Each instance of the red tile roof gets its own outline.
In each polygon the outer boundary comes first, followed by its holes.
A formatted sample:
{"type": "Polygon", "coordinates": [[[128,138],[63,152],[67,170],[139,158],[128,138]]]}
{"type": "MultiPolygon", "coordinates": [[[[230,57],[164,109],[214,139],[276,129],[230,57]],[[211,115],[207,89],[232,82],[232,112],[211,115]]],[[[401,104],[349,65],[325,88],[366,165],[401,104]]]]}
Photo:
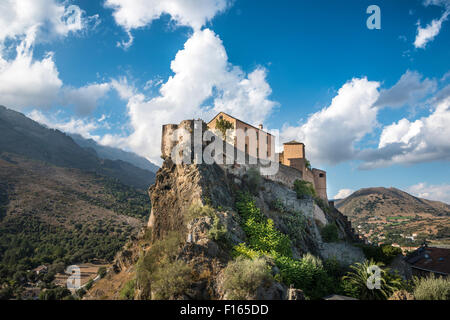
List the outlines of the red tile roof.
{"type": "Polygon", "coordinates": [[[437,273],[445,274],[450,275],[450,249],[443,248],[429,247],[421,247],[405,259],[414,268],[437,273]]]}

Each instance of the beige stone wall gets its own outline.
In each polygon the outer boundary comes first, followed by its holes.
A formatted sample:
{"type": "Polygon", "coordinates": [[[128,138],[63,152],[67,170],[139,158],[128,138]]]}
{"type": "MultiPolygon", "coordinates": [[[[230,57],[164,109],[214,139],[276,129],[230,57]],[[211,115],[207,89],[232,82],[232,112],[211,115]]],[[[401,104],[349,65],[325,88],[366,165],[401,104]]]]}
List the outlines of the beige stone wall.
{"type": "Polygon", "coordinates": [[[305,157],[305,146],[302,142],[301,144],[284,144],[284,162],[286,162],[282,164],[288,165],[287,162],[291,159],[304,159],[305,157]]]}
{"type": "Polygon", "coordinates": [[[314,184],[316,191],[321,198],[326,199],[327,199],[327,190],[326,173],[325,171],[313,168],[312,172],[314,177],[314,184]]]}
{"type": "MultiPolygon", "coordinates": [[[[239,129],[245,132],[248,130],[256,130],[256,135],[257,139],[255,148],[250,145],[250,140],[248,136],[246,136],[244,145],[241,151],[245,152],[249,154],[254,157],[262,158],[266,159],[268,157],[272,156],[272,142],[274,142],[274,137],[262,130],[260,130],[246,123],[232,117],[226,114],[221,112],[208,123],[208,127],[211,129],[216,129],[216,120],[223,119],[233,124],[234,129],[239,129]],[[265,154],[262,154],[262,150],[260,153],[258,147],[260,138],[267,146],[265,154]]],[[[237,148],[237,140],[234,136],[234,144],[237,148]]]]}
{"type": "Polygon", "coordinates": [[[292,188],[296,180],[302,180],[303,176],[302,177],[302,172],[299,171],[294,168],[280,164],[278,172],[276,174],[269,176],[265,176],[266,178],[276,182],[279,182],[292,188]]]}
{"type": "MultiPolygon", "coordinates": [[[[295,180],[300,179],[310,182],[314,187],[319,197],[327,201],[327,191],[326,172],[322,170],[316,169],[309,170],[306,166],[305,152],[305,148],[304,144],[284,144],[284,150],[280,155],[280,169],[278,173],[268,178],[272,180],[280,182],[286,185],[292,186],[295,180]]],[[[173,131],[182,128],[193,134],[194,124],[194,120],[184,120],[179,125],[173,124],[164,125],[162,131],[161,152],[164,159],[171,157],[171,151],[177,142],[172,140],[173,131]]],[[[247,130],[255,128],[223,113],[223,118],[232,123],[235,128],[242,129],[247,128],[247,130]]],[[[214,129],[216,120],[221,114],[220,114],[208,124],[209,129],[214,129]]],[[[267,137],[261,129],[257,131],[262,135],[258,138],[267,139],[267,137]]],[[[269,135],[269,143],[274,137],[269,135]]],[[[268,151],[272,152],[269,144],[268,151]]],[[[248,145],[248,136],[245,141],[248,145]]]]}

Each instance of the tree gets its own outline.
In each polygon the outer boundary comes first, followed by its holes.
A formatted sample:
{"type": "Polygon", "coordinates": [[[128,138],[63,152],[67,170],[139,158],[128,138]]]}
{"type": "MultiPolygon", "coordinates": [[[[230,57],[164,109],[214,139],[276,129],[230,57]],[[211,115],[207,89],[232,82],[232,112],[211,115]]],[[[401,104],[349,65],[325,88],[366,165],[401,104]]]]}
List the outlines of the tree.
{"type": "Polygon", "coordinates": [[[217,119],[216,122],[216,127],[222,134],[224,139],[225,137],[226,139],[226,131],[230,129],[234,129],[234,128],[233,124],[225,119],[217,119]]]}
{"type": "Polygon", "coordinates": [[[346,282],[346,286],[347,294],[353,295],[356,294],[356,298],[364,300],[387,300],[392,294],[392,293],[401,287],[401,278],[390,276],[388,273],[388,269],[381,269],[384,265],[383,263],[366,260],[364,263],[356,263],[350,267],[353,271],[348,272],[343,278],[343,281],[346,282]],[[369,284],[374,284],[375,287],[370,288],[369,284]]]}

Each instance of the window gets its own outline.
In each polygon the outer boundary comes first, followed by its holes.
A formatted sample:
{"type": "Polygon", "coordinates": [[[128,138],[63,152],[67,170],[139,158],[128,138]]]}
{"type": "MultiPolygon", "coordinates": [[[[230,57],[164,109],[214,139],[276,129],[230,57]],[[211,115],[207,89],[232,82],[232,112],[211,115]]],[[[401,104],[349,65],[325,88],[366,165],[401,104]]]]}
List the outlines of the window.
{"type": "Polygon", "coordinates": [[[219,117],[220,120],[223,120],[223,116],[221,114],[219,117]]]}
{"type": "Polygon", "coordinates": [[[324,176],[323,172],[322,174],[321,172],[319,175],[320,178],[323,178],[324,176]]]}

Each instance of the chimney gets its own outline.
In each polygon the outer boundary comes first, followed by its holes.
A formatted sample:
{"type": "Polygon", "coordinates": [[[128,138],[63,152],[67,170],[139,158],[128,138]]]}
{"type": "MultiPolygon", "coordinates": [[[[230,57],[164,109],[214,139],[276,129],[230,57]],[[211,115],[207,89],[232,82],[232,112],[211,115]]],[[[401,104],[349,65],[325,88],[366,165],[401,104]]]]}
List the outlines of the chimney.
{"type": "Polygon", "coordinates": [[[258,124],[260,125],[258,126],[260,130],[263,130],[263,125],[262,124],[258,124]]]}

